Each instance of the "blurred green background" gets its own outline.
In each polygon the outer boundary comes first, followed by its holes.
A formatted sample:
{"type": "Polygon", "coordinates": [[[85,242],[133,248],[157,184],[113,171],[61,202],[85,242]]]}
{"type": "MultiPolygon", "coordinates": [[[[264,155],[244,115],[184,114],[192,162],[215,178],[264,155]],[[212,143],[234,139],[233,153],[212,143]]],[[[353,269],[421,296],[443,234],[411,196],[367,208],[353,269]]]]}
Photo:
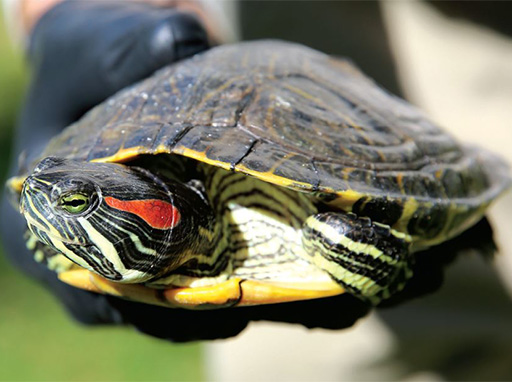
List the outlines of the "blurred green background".
{"type": "MultiPolygon", "coordinates": [[[[90,328],[82,326],[72,321],[54,298],[36,283],[23,276],[8,263],[0,252],[0,380],[18,381],[23,380],[63,380],[70,381],[121,380],[125,381],[140,380],[146,381],[157,380],[203,380],[200,344],[172,344],[143,336],[130,328],[98,327],[90,328]]],[[[3,22],[3,16],[0,12],[0,176],[3,185],[7,169],[12,133],[28,76],[21,53],[14,51],[8,40],[3,22]]]]}

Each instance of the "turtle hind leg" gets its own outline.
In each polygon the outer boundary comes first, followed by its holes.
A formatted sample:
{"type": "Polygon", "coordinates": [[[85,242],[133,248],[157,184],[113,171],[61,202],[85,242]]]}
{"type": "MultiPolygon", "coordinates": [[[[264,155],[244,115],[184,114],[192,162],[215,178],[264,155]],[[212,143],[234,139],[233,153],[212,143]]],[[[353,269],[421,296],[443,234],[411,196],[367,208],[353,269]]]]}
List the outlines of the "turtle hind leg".
{"type": "Polygon", "coordinates": [[[328,272],[333,279],[354,295],[373,304],[377,304],[403,288],[407,280],[412,275],[411,266],[412,257],[410,253],[410,237],[380,223],[372,222],[369,218],[359,217],[351,213],[326,212],[313,215],[307,218],[303,227],[303,245],[312,263],[328,272]]]}

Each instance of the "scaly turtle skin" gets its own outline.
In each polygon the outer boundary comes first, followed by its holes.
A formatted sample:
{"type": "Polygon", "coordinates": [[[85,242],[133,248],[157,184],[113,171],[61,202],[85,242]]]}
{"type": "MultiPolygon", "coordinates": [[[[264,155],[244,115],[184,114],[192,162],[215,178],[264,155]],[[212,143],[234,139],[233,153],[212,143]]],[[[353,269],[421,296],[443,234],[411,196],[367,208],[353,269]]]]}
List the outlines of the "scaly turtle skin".
{"type": "Polygon", "coordinates": [[[166,68],[104,102],[52,140],[37,164],[8,184],[20,195],[20,208],[32,233],[27,245],[66,282],[82,288],[161,305],[199,308],[279,302],[335,295],[347,291],[374,304],[400,290],[410,276],[414,252],[442,242],[462,232],[481,218],[486,208],[510,183],[507,166],[498,158],[485,151],[460,145],[407,103],[385,92],[346,61],[336,59],[299,45],[274,40],[222,46],[166,68]]]}

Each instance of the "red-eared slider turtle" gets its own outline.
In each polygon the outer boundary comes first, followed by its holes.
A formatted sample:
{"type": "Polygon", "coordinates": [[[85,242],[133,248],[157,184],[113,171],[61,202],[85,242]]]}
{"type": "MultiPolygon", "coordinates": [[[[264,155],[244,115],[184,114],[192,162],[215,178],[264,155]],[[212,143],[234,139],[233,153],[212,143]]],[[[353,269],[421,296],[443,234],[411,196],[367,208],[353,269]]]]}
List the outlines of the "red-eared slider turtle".
{"type": "Polygon", "coordinates": [[[52,140],[38,162],[30,170],[8,183],[20,196],[20,207],[31,233],[28,243],[36,258],[58,272],[63,281],[82,288],[156,304],[194,308],[270,303],[329,296],[346,291],[375,304],[401,289],[410,276],[414,253],[458,235],[481,218],[488,206],[510,184],[506,164],[486,151],[462,146],[407,103],[385,92],[349,63],[299,45],[271,40],[221,46],[169,67],[103,102],[52,140]]]}

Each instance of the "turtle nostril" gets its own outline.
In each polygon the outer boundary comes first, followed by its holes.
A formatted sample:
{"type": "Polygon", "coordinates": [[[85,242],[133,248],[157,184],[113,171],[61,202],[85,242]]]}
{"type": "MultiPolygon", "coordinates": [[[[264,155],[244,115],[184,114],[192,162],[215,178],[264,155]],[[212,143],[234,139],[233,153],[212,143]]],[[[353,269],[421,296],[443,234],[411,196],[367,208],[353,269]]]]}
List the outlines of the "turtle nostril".
{"type": "Polygon", "coordinates": [[[39,178],[32,175],[33,176],[30,176],[24,181],[23,190],[22,192],[35,192],[40,191],[47,192],[50,184],[49,182],[44,180],[44,179],[39,178]]]}
{"type": "Polygon", "coordinates": [[[30,177],[26,179],[23,184],[23,192],[27,191],[28,190],[33,187],[33,182],[31,178],[30,177]]]}
{"type": "Polygon", "coordinates": [[[32,176],[27,177],[24,182],[25,185],[29,185],[30,187],[34,188],[35,185],[39,183],[38,179],[34,175],[30,175],[32,176]]]}

